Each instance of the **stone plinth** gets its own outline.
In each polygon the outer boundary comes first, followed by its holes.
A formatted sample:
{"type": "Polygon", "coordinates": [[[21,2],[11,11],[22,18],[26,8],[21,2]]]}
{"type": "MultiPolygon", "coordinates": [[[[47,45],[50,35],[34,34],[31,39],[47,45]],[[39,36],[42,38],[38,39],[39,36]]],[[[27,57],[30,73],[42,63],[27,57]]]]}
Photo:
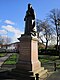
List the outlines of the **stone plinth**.
{"type": "Polygon", "coordinates": [[[38,60],[38,39],[36,38],[34,38],[30,36],[23,36],[20,38],[20,42],[19,55],[19,60],[17,66],[17,68],[27,70],[34,71],[40,68],[41,64],[38,60]]]}
{"type": "Polygon", "coordinates": [[[44,70],[44,67],[41,67],[41,62],[38,60],[38,39],[37,38],[34,38],[30,36],[25,35],[21,36],[21,38],[18,39],[20,40],[20,47],[19,47],[19,60],[18,60],[17,66],[16,66],[16,70],[15,71],[17,70],[18,73],[21,73],[19,74],[20,75],[20,74],[24,76],[28,76],[29,77],[29,76],[35,76],[36,73],[40,74],[40,76],[46,73],[47,71],[44,70]],[[43,73],[42,72],[43,72],[43,73]],[[41,74],[42,73],[42,74],[41,74]]]}

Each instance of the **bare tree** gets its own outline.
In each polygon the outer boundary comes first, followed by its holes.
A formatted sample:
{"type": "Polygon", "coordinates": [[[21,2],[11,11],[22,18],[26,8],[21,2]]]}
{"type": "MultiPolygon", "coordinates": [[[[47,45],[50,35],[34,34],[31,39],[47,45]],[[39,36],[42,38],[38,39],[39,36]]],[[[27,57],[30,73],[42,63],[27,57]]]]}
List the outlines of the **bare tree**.
{"type": "Polygon", "coordinates": [[[58,44],[59,38],[58,38],[60,33],[58,32],[60,24],[60,10],[58,9],[53,9],[50,11],[49,18],[49,19],[51,22],[52,23],[55,25],[57,38],[57,45],[56,50],[58,50],[58,44]]]}
{"type": "Polygon", "coordinates": [[[11,43],[11,38],[9,37],[5,37],[4,39],[6,46],[6,50],[7,48],[7,44],[11,43]]]}
{"type": "Polygon", "coordinates": [[[52,33],[53,34],[54,31],[53,30],[52,26],[48,22],[47,20],[41,21],[41,20],[37,20],[36,26],[37,26],[38,38],[40,38],[41,41],[42,41],[42,43],[46,43],[46,46],[45,49],[47,49],[47,46],[48,46],[48,41],[50,41],[52,33]],[[45,39],[45,41],[43,39],[42,37],[44,36],[45,39]],[[39,34],[42,33],[42,36],[40,35],[39,34]],[[46,41],[46,42],[45,42],[46,41]]]}
{"type": "Polygon", "coordinates": [[[7,43],[8,45],[11,41],[11,38],[10,38],[6,36],[0,36],[0,43],[1,45],[5,44],[6,46],[7,49],[7,43]]]}
{"type": "Polygon", "coordinates": [[[11,42],[11,38],[9,37],[5,37],[4,40],[5,40],[5,44],[9,44],[11,42]]]}
{"type": "Polygon", "coordinates": [[[2,36],[0,36],[0,44],[1,46],[4,42],[4,38],[3,40],[2,36]]]}

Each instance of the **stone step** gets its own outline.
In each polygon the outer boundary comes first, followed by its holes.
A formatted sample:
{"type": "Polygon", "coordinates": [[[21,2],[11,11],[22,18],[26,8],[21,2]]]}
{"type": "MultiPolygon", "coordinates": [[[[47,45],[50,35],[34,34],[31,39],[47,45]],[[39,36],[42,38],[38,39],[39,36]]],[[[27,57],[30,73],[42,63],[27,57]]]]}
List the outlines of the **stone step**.
{"type": "Polygon", "coordinates": [[[44,71],[44,67],[41,67],[41,68],[35,71],[34,74],[34,76],[37,76],[35,74],[37,74],[38,73],[40,78],[44,78],[47,77],[47,72],[49,71],[45,70],[44,71]]]}
{"type": "MultiPolygon", "coordinates": [[[[46,79],[48,75],[47,71],[48,72],[46,69],[45,71],[43,66],[40,70],[39,69],[37,73],[39,74],[39,80],[46,80],[46,79]]],[[[32,76],[35,77],[35,80],[36,80],[36,76],[37,75],[32,76]]]]}
{"type": "Polygon", "coordinates": [[[32,76],[33,74],[33,72],[31,71],[23,70],[13,69],[12,72],[12,74],[19,76],[20,75],[22,75],[25,76],[23,75],[28,76],[32,76]]]}
{"type": "Polygon", "coordinates": [[[37,75],[34,75],[38,73],[40,78],[43,78],[43,76],[47,77],[47,70],[44,70],[44,67],[41,67],[41,68],[37,70],[34,72],[30,71],[18,70],[16,69],[11,72],[11,75],[18,77],[20,76],[29,77],[35,77],[37,75]]]}
{"type": "Polygon", "coordinates": [[[39,72],[39,77],[41,78],[45,75],[47,78],[47,70],[41,70],[43,71],[39,72]]]}
{"type": "Polygon", "coordinates": [[[44,70],[44,67],[41,67],[35,71],[34,74],[34,75],[44,70]]]}

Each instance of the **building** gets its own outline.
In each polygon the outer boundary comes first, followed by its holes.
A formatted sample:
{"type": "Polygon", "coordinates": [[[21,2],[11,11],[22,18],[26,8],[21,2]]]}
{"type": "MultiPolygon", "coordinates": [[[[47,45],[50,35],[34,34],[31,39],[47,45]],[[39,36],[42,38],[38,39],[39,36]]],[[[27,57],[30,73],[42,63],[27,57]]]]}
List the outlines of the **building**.
{"type": "Polygon", "coordinates": [[[14,43],[1,45],[0,43],[0,48],[8,50],[11,50],[15,51],[13,50],[19,51],[19,43],[21,42],[16,42],[14,43]]]}

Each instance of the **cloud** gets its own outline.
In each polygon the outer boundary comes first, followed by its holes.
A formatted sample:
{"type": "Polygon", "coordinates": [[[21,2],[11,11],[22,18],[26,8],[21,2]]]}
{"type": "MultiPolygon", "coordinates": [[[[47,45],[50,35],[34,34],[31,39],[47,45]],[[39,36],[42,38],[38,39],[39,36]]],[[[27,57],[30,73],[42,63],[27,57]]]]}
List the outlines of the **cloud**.
{"type": "Polygon", "coordinates": [[[2,28],[4,28],[6,30],[11,32],[15,32],[16,29],[12,26],[10,25],[6,25],[8,26],[2,26],[2,28]]]}
{"type": "Polygon", "coordinates": [[[6,25],[8,26],[2,26],[2,28],[10,32],[16,33],[14,34],[16,35],[20,35],[21,33],[22,32],[18,29],[10,25],[6,25]]]}
{"type": "Polygon", "coordinates": [[[18,42],[19,41],[18,38],[22,36],[20,35],[24,33],[22,32],[16,32],[19,30],[17,30],[12,38],[13,43],[14,42],[18,42]]]}
{"type": "Polygon", "coordinates": [[[15,23],[9,20],[5,20],[4,23],[12,25],[16,24],[15,23]]]}
{"type": "Polygon", "coordinates": [[[3,26],[1,27],[9,32],[10,32],[14,33],[14,36],[12,38],[12,42],[15,42],[19,40],[16,38],[19,38],[23,32],[22,32],[18,29],[10,25],[6,25],[8,26],[3,26]]]}
{"type": "Polygon", "coordinates": [[[5,30],[0,30],[0,34],[7,34],[7,31],[5,30]]]}

